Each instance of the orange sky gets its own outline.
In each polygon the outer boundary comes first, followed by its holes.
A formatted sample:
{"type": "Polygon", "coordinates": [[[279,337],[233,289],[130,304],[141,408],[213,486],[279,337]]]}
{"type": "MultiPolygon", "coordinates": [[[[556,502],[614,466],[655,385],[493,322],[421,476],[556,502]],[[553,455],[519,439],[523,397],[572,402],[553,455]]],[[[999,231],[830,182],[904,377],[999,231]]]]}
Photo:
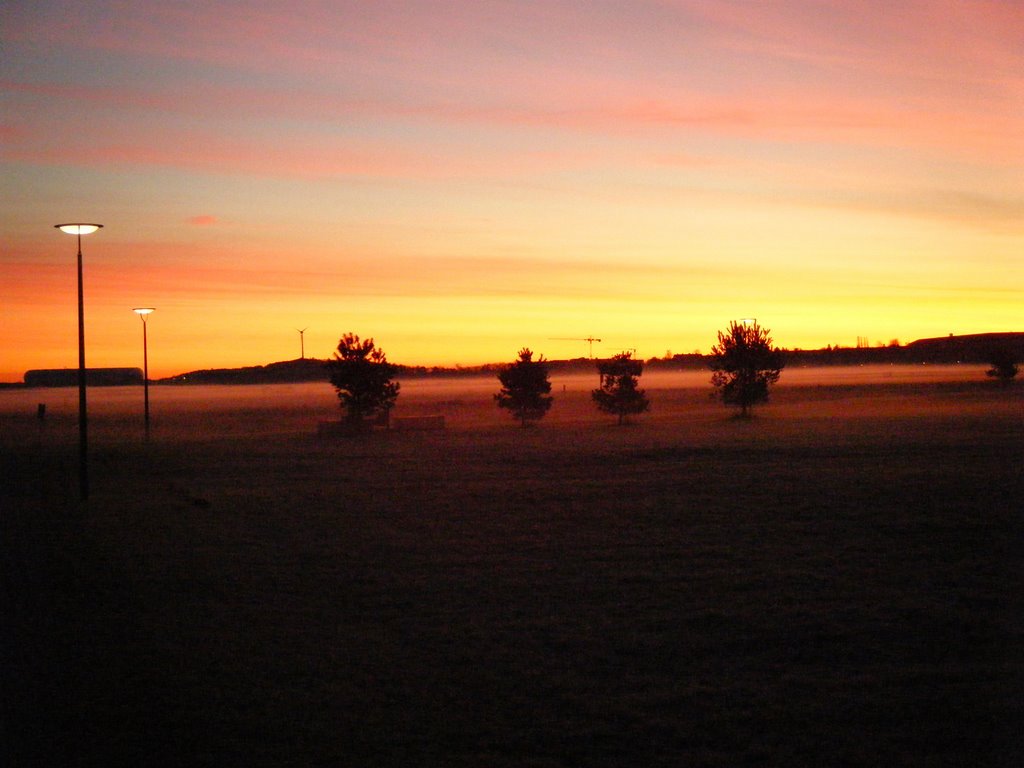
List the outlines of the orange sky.
{"type": "Polygon", "coordinates": [[[498,2],[307,2],[142,3],[41,1],[0,8],[0,381],[19,381],[27,368],[77,366],[75,242],[52,225],[75,220],[101,222],[105,229],[84,239],[88,365],[141,366],[141,324],[130,308],[149,304],[150,375],[158,377],[202,367],[258,364],[298,357],[301,327],[307,356],[327,357],[346,330],[375,338],[394,363],[467,364],[512,359],[523,344],[553,359],[586,355],[587,344],[552,339],[600,337],[595,354],[635,348],[641,357],[709,349],[718,330],[737,317],[757,317],[783,347],[805,347],[1024,329],[1024,7],[1012,0],[701,2],[690,0],[498,2]]]}

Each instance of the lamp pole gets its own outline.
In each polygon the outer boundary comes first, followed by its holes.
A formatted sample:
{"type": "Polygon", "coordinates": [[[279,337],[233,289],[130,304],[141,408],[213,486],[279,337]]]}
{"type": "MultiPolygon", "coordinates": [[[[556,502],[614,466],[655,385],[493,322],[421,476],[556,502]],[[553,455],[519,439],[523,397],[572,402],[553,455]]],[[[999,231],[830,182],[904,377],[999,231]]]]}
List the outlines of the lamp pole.
{"type": "Polygon", "coordinates": [[[152,307],[143,307],[141,308],[134,308],[133,311],[139,315],[143,326],[144,373],[144,415],[145,435],[148,440],[150,423],[148,384],[149,380],[148,373],[148,354],[147,331],[147,316],[156,310],[152,307]]]}
{"type": "Polygon", "coordinates": [[[104,225],[85,223],[69,223],[54,225],[63,232],[77,236],[77,289],[78,311],[78,350],[79,364],[78,379],[79,401],[79,480],[81,501],[87,501],[89,493],[88,468],[88,443],[86,377],[84,322],[83,276],[83,263],[81,245],[81,236],[93,233],[104,225]]]}

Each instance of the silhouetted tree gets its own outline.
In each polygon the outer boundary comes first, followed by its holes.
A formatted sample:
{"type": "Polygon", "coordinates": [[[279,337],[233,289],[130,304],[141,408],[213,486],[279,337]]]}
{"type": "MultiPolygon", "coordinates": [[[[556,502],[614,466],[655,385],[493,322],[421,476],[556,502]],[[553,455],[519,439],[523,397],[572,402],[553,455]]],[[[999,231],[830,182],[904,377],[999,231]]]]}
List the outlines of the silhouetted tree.
{"type": "Polygon", "coordinates": [[[710,364],[713,374],[711,381],[719,390],[724,403],[741,407],[741,416],[747,416],[753,404],[768,401],[769,386],[777,382],[784,364],[779,350],[773,348],[769,330],[761,328],[756,322],[740,323],[733,321],[725,332],[718,332],[718,342],[711,350],[712,359],[710,364]]]}
{"type": "Polygon", "coordinates": [[[519,419],[524,427],[531,421],[540,420],[550,408],[554,398],[549,395],[551,386],[548,376],[548,367],[542,355],[534,361],[532,351],[526,347],[519,351],[519,358],[513,363],[501,370],[497,376],[503,388],[494,396],[499,407],[510,411],[515,418],[519,419]]]}
{"type": "Polygon", "coordinates": [[[642,374],[643,362],[633,359],[631,352],[623,352],[607,360],[598,361],[597,366],[601,381],[599,389],[592,390],[592,397],[601,412],[618,415],[620,425],[624,423],[627,416],[642,413],[649,409],[650,402],[644,391],[638,388],[638,379],[642,374]]]}
{"type": "Polygon", "coordinates": [[[348,423],[355,427],[361,427],[367,417],[381,413],[386,421],[398,395],[400,387],[399,383],[392,381],[396,367],[388,362],[384,351],[376,347],[372,338],[361,341],[358,335],[347,333],[341,337],[332,359],[327,362],[330,380],[336,390],[340,405],[345,410],[348,423]]]}
{"type": "Polygon", "coordinates": [[[988,360],[992,367],[986,371],[986,375],[997,379],[1002,382],[1007,383],[1011,382],[1017,375],[1019,371],[1014,354],[1011,349],[1005,346],[1000,346],[991,350],[988,356],[988,360]]]}

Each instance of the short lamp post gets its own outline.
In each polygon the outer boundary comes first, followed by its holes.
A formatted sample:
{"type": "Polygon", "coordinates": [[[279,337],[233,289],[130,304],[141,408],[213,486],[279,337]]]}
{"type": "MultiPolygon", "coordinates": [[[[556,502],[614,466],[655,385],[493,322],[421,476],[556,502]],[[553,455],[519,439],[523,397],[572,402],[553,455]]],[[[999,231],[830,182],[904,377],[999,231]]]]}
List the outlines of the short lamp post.
{"type": "Polygon", "coordinates": [[[78,379],[79,401],[79,467],[80,497],[82,501],[86,501],[89,495],[88,464],[87,456],[88,450],[86,375],[84,322],[83,277],[81,241],[82,235],[88,235],[100,229],[104,225],[87,223],[69,223],[55,225],[61,232],[77,236],[77,284],[78,316],[78,350],[79,364],[78,379]]]}
{"type": "Polygon", "coordinates": [[[149,436],[150,419],[148,385],[149,381],[148,370],[148,353],[147,330],[147,316],[156,310],[152,307],[143,307],[141,308],[134,308],[133,311],[139,315],[142,321],[143,329],[144,372],[144,415],[145,435],[148,440],[149,436]]]}

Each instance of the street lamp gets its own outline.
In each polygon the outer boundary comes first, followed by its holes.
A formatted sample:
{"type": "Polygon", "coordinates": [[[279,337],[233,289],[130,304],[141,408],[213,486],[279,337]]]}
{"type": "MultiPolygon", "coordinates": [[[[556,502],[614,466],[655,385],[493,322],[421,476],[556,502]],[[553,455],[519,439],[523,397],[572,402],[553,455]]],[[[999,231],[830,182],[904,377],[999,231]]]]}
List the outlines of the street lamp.
{"type": "Polygon", "coordinates": [[[78,244],[77,253],[78,342],[79,360],[78,384],[79,394],[79,465],[80,497],[83,502],[88,499],[89,490],[87,460],[87,448],[88,444],[87,431],[86,365],[85,360],[84,313],[82,265],[81,236],[90,234],[100,229],[104,225],[85,223],[68,223],[53,225],[66,234],[76,235],[78,244]]]}
{"type": "Polygon", "coordinates": [[[147,332],[147,316],[156,310],[148,306],[141,308],[134,308],[133,311],[139,315],[143,325],[144,372],[144,413],[145,435],[148,440],[150,421],[149,413],[148,374],[148,355],[147,332]]]}

